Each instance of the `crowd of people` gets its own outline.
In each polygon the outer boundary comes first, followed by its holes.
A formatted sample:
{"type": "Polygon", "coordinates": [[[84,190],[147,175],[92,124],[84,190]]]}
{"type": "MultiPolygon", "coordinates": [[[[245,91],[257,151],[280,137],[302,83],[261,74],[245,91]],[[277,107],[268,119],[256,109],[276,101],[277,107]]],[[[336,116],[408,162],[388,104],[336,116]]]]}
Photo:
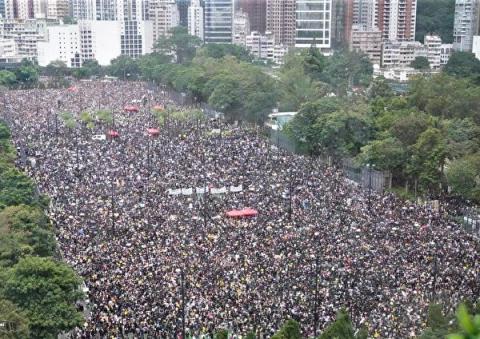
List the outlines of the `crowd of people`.
{"type": "Polygon", "coordinates": [[[132,334],[136,337],[161,338],[181,337],[182,333],[196,337],[224,328],[238,335],[252,333],[267,339],[289,318],[299,320],[305,337],[313,336],[335,319],[336,312],[343,307],[348,311],[356,327],[365,326],[374,338],[405,338],[417,335],[424,329],[428,305],[434,300],[451,312],[460,301],[477,299],[480,291],[480,243],[445,217],[442,211],[399,200],[393,195],[365,191],[346,179],[339,170],[307,156],[290,154],[271,145],[258,128],[226,123],[219,119],[201,118],[178,120],[166,116],[161,126],[152,109],[159,105],[178,110],[188,109],[176,105],[165,92],[141,82],[79,82],[70,89],[58,89],[9,91],[4,97],[4,118],[11,125],[15,143],[22,155],[18,162],[37,181],[40,191],[51,198],[50,216],[56,228],[58,242],[64,258],[82,277],[88,290],[89,310],[85,325],[76,331],[77,338],[117,338],[132,334]],[[82,112],[96,113],[99,109],[113,113],[113,122],[97,121],[89,126],[79,118],[82,112]],[[228,218],[225,212],[246,207],[257,209],[258,216],[244,218],[228,218]],[[195,188],[240,187],[242,191],[219,194],[196,194],[195,188]],[[63,112],[69,112],[78,120],[75,126],[67,125],[61,118],[63,112]],[[192,194],[170,195],[169,189],[193,188],[192,194]],[[110,130],[119,132],[116,138],[95,138],[110,130]],[[133,104],[138,106],[138,112],[126,112],[123,107],[133,104]],[[147,128],[159,128],[159,136],[148,135],[147,128]]]}

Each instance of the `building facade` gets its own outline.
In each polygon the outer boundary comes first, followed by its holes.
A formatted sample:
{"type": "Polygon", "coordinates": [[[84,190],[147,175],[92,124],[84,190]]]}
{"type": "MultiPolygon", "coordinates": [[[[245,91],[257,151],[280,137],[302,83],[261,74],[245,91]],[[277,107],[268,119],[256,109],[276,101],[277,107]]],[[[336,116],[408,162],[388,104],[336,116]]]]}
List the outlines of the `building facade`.
{"type": "Polygon", "coordinates": [[[382,49],[382,32],[378,30],[365,30],[363,26],[353,26],[351,37],[350,45],[350,49],[354,51],[365,53],[369,58],[373,65],[374,64],[380,65],[381,61],[382,49]]]}
{"type": "Polygon", "coordinates": [[[161,37],[170,35],[170,30],[174,27],[178,26],[180,21],[179,13],[177,5],[174,0],[155,0],[149,2],[149,6],[148,19],[152,22],[153,28],[153,40],[156,41],[161,37]]]}
{"type": "Polygon", "coordinates": [[[295,0],[266,0],[266,30],[273,34],[276,44],[281,44],[287,46],[295,46],[296,26],[296,4],[295,0]]]}
{"type": "Polygon", "coordinates": [[[296,35],[295,46],[300,48],[309,47],[313,45],[321,49],[330,49],[331,45],[331,22],[332,0],[296,0],[296,35]]]}
{"type": "Polygon", "coordinates": [[[204,41],[207,43],[232,43],[233,19],[233,0],[204,0],[204,41]]]}
{"type": "Polygon", "coordinates": [[[192,0],[190,7],[188,9],[188,31],[190,35],[196,36],[203,40],[204,40],[204,12],[203,8],[200,3],[200,0],[192,0]]]}
{"type": "Polygon", "coordinates": [[[427,51],[427,58],[429,62],[431,69],[436,70],[440,68],[442,64],[441,63],[441,51],[442,41],[439,36],[431,35],[426,35],[424,38],[424,46],[427,51]]]}
{"type": "Polygon", "coordinates": [[[400,41],[414,41],[415,37],[417,0],[377,0],[378,1],[374,11],[375,15],[375,26],[379,28],[383,33],[383,40],[400,41]]]}
{"type": "Polygon", "coordinates": [[[246,42],[246,38],[250,33],[250,23],[248,14],[240,9],[235,12],[233,24],[233,30],[232,43],[238,45],[245,46],[246,42]]]}
{"type": "Polygon", "coordinates": [[[456,0],[455,5],[455,10],[454,29],[453,33],[454,37],[453,46],[454,50],[471,52],[473,45],[473,36],[479,34],[480,6],[480,0],[456,0]]]}
{"type": "Polygon", "coordinates": [[[261,33],[259,34],[264,34],[266,30],[266,12],[267,0],[238,0],[238,8],[247,14],[249,19],[250,25],[250,31],[255,31],[261,33]]]}

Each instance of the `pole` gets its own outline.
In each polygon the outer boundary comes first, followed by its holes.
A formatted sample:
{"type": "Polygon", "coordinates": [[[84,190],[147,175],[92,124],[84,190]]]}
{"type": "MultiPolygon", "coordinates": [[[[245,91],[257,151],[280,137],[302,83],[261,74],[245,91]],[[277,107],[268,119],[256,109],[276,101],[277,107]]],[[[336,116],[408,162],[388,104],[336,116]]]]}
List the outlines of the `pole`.
{"type": "Polygon", "coordinates": [[[288,215],[290,222],[292,219],[292,211],[293,213],[292,206],[292,190],[293,182],[292,175],[290,172],[289,185],[289,202],[288,215]]]}
{"type": "Polygon", "coordinates": [[[432,296],[432,301],[435,302],[436,302],[437,298],[437,286],[438,266],[438,254],[437,256],[438,250],[438,245],[436,241],[435,243],[435,248],[433,268],[433,284],[432,289],[433,287],[432,296]]]}
{"type": "Polygon", "coordinates": [[[186,339],[185,320],[185,283],[184,270],[182,267],[181,276],[181,284],[182,304],[182,339],[186,339]]]}
{"type": "Polygon", "coordinates": [[[318,311],[318,285],[319,265],[319,261],[318,250],[316,251],[315,266],[315,290],[314,311],[314,337],[316,338],[317,336],[317,332],[319,316],[318,311]]]}
{"type": "Polygon", "coordinates": [[[368,164],[369,178],[369,183],[368,200],[368,209],[369,215],[371,212],[371,194],[372,184],[371,180],[372,170],[372,165],[370,164],[368,164]]]}
{"type": "Polygon", "coordinates": [[[111,209],[112,227],[112,233],[115,232],[115,187],[113,178],[113,174],[112,173],[111,186],[111,209]]]}

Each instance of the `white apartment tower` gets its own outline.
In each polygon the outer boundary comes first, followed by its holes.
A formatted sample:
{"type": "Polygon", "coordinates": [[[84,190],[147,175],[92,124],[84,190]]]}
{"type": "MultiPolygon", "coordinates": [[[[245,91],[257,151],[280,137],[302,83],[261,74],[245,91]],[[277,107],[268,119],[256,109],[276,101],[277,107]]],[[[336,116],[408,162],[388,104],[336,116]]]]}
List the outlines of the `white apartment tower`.
{"type": "Polygon", "coordinates": [[[331,45],[331,24],[332,0],[296,0],[296,32],[295,47],[310,47],[313,45],[321,49],[330,49],[331,45]]]}
{"type": "Polygon", "coordinates": [[[153,26],[153,40],[156,41],[162,36],[167,36],[172,28],[178,26],[180,20],[178,7],[174,0],[151,0],[149,3],[148,19],[152,22],[153,26]]]}
{"type": "Polygon", "coordinates": [[[204,13],[203,8],[200,4],[200,0],[192,0],[192,1],[188,9],[188,30],[190,35],[199,37],[202,40],[204,40],[204,13]]]}
{"type": "Polygon", "coordinates": [[[473,36],[478,35],[479,32],[480,0],[456,0],[455,5],[454,34],[453,49],[459,51],[466,51],[471,52],[473,44],[473,36]]]}
{"type": "Polygon", "coordinates": [[[235,14],[233,22],[233,32],[232,43],[238,45],[245,46],[246,42],[246,38],[250,33],[250,23],[249,18],[247,13],[242,11],[243,10],[238,10],[235,14]]]}

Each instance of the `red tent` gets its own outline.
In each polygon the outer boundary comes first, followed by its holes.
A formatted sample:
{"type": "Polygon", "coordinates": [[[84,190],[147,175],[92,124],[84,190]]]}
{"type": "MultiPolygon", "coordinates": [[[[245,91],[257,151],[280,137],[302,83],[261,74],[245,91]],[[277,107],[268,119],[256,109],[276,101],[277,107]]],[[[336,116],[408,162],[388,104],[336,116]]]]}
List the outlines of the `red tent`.
{"type": "Polygon", "coordinates": [[[158,111],[162,111],[164,110],[164,106],[162,105],[155,105],[153,108],[153,109],[158,111]]]}
{"type": "Polygon", "coordinates": [[[113,130],[109,130],[107,133],[107,137],[112,138],[112,139],[115,138],[119,137],[119,133],[117,131],[113,130]]]}
{"type": "Polygon", "coordinates": [[[226,214],[227,216],[232,218],[247,217],[252,217],[257,215],[258,213],[258,211],[254,209],[249,208],[245,208],[241,210],[233,210],[226,212],[226,214]]]}
{"type": "Polygon", "coordinates": [[[153,128],[148,128],[147,131],[150,136],[155,137],[159,135],[159,129],[153,128]]]}
{"type": "Polygon", "coordinates": [[[67,89],[69,92],[77,92],[77,88],[78,87],[72,86],[67,89]]]}
{"type": "Polygon", "coordinates": [[[136,106],[132,105],[126,105],[124,108],[125,111],[128,112],[138,112],[139,110],[140,109],[136,106]]]}

